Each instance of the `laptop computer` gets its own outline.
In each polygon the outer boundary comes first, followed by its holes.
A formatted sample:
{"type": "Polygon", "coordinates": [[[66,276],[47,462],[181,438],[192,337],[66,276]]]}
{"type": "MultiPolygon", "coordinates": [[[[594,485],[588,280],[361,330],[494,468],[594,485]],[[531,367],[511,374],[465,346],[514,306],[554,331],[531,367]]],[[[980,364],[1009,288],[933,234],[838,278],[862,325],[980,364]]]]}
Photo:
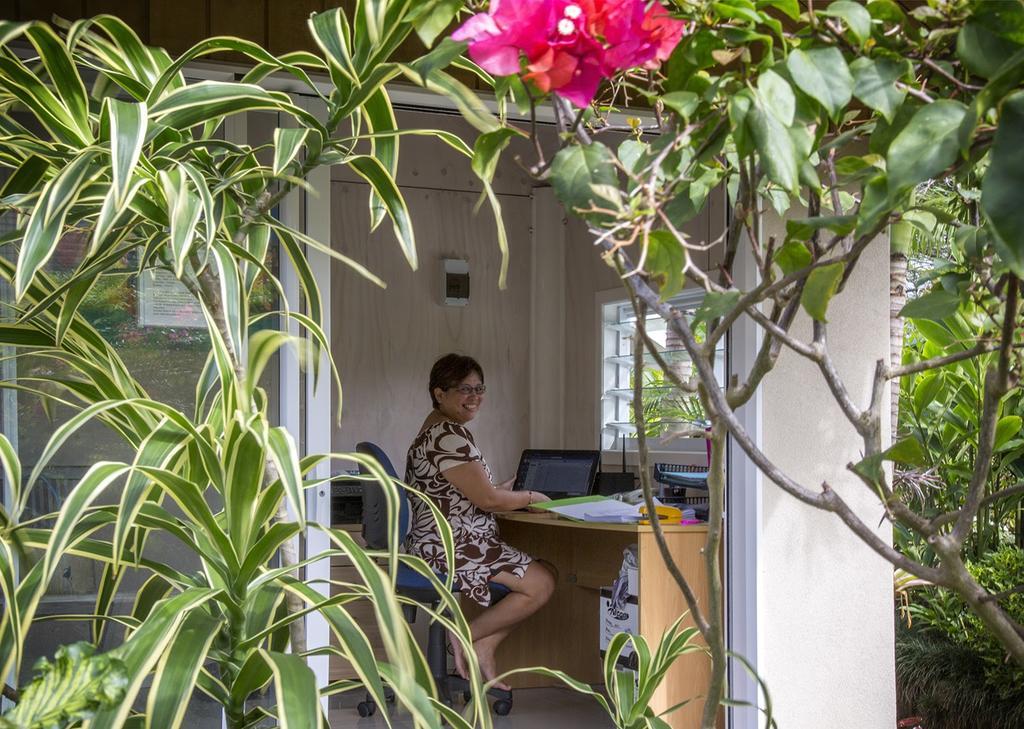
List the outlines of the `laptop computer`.
{"type": "Polygon", "coordinates": [[[524,490],[540,492],[553,499],[590,495],[599,466],[600,453],[595,450],[528,449],[523,452],[519,465],[513,490],[524,490]]]}

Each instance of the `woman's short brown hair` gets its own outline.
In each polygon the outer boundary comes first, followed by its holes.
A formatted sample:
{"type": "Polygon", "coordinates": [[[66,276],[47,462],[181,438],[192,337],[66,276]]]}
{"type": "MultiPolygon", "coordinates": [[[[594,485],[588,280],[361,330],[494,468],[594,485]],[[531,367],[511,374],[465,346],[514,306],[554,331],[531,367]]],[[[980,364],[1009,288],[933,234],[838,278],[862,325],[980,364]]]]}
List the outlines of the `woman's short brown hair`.
{"type": "Polygon", "coordinates": [[[434,395],[434,388],[445,390],[458,385],[473,372],[477,373],[483,383],[484,375],[482,368],[478,362],[471,357],[454,353],[450,353],[443,356],[435,362],[431,369],[428,388],[433,407],[437,409],[438,403],[434,395]]]}

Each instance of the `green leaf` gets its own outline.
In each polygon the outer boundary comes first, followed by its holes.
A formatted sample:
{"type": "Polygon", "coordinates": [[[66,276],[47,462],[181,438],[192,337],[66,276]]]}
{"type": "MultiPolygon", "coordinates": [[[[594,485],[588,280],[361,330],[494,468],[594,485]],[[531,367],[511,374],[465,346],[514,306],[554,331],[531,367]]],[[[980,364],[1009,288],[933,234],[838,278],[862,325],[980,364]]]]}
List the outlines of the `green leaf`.
{"type": "Polygon", "coordinates": [[[126,665],[129,683],[122,699],[114,706],[105,708],[98,712],[89,725],[90,729],[114,729],[122,726],[130,713],[138,693],[152,668],[156,664],[191,612],[216,596],[219,591],[205,588],[190,588],[162,602],[149,617],[116,652],[126,665]]]}
{"type": "Polygon", "coordinates": [[[799,49],[795,50],[790,54],[786,65],[794,81],[799,88],[822,105],[832,118],[837,118],[850,101],[854,82],[842,53],[838,48],[816,48],[806,51],[799,49]]]}
{"type": "Polygon", "coordinates": [[[867,4],[867,9],[873,18],[895,24],[899,24],[905,22],[905,15],[903,9],[893,0],[869,0],[867,4]]]}
{"type": "Polygon", "coordinates": [[[306,524],[306,510],[301,470],[299,464],[298,451],[294,440],[285,428],[281,427],[270,428],[268,435],[268,452],[277,469],[279,477],[284,485],[286,498],[299,525],[304,529],[306,524]]]}
{"type": "Polygon", "coordinates": [[[1000,121],[990,155],[991,163],[982,183],[981,209],[990,223],[1001,255],[1017,276],[1024,276],[1024,205],[1021,200],[1021,192],[1024,188],[1024,92],[1017,92],[1006,99],[1002,106],[1000,121]]]}
{"type": "Polygon", "coordinates": [[[915,380],[912,392],[912,401],[915,414],[919,417],[924,413],[927,406],[933,402],[943,385],[943,379],[941,373],[935,372],[930,372],[923,375],[915,380]]]}
{"type": "Polygon", "coordinates": [[[688,121],[692,115],[697,109],[700,103],[701,99],[696,93],[689,91],[674,91],[663,95],[660,99],[665,106],[680,115],[683,119],[688,121]]]}
{"type": "Polygon", "coordinates": [[[708,292],[695,313],[692,326],[696,326],[702,322],[710,322],[723,316],[734,309],[742,296],[742,291],[728,291],[724,292],[708,292]]]}
{"type": "Polygon", "coordinates": [[[913,69],[907,59],[898,60],[887,57],[872,58],[860,57],[849,66],[854,78],[853,95],[868,107],[878,112],[891,122],[897,109],[903,102],[906,92],[895,87],[895,82],[913,69]]]}
{"type": "Polygon", "coordinates": [[[148,695],[145,728],[149,729],[157,727],[161,729],[177,729],[181,724],[195,689],[200,670],[208,657],[208,651],[222,624],[221,620],[201,610],[194,610],[189,613],[157,667],[148,695]]]}
{"type": "Polygon", "coordinates": [[[804,243],[796,240],[789,240],[777,251],[774,258],[774,262],[780,267],[784,275],[788,275],[806,267],[812,263],[812,257],[810,252],[804,243]]]}
{"type": "Polygon", "coordinates": [[[795,146],[787,128],[770,109],[759,91],[755,96],[754,103],[746,116],[746,121],[769,178],[785,190],[791,192],[795,192],[799,183],[798,173],[799,163],[795,146]]]}
{"type": "Polygon", "coordinates": [[[88,99],[85,86],[66,45],[47,23],[33,23],[27,27],[25,34],[35,47],[59,97],[83,142],[88,143],[92,141],[93,137],[89,122],[89,114],[88,99]]]}
{"type": "Polygon", "coordinates": [[[311,130],[304,128],[278,128],[274,132],[274,152],[273,175],[281,175],[288,166],[298,155],[311,130]]]}
{"type": "Polygon", "coordinates": [[[618,189],[618,180],[614,163],[614,157],[609,149],[599,141],[588,145],[573,145],[565,147],[556,154],[551,169],[551,179],[557,195],[568,210],[596,223],[606,222],[608,218],[607,214],[582,212],[596,205],[607,208],[609,203],[600,198],[595,189],[618,189]]]}
{"type": "Polygon", "coordinates": [[[100,173],[100,167],[92,165],[97,153],[93,151],[85,151],[74,159],[55,177],[46,184],[28,220],[18,260],[15,282],[15,298],[20,301],[37,273],[53,254],[63,234],[67,216],[88,183],[100,173]]]}
{"type": "Polygon", "coordinates": [[[758,0],[757,5],[758,8],[772,7],[778,9],[794,21],[798,19],[800,14],[800,8],[797,0],[758,0]]]}
{"type": "Polygon", "coordinates": [[[900,316],[908,318],[941,321],[956,312],[960,302],[960,297],[956,294],[940,288],[933,288],[931,291],[908,302],[900,312],[900,316]]]}
{"type": "Polygon", "coordinates": [[[508,145],[512,137],[516,135],[516,129],[503,128],[478,136],[474,144],[473,155],[471,165],[474,172],[481,180],[488,183],[492,181],[500,156],[501,151],[508,145]]]}
{"type": "Polygon", "coordinates": [[[685,283],[683,272],[685,260],[682,246],[673,234],[667,231],[661,230],[652,232],[648,238],[648,249],[644,267],[658,283],[660,299],[665,300],[682,290],[685,283]]]}
{"type": "Polygon", "coordinates": [[[277,712],[280,729],[316,729],[322,726],[319,696],[315,675],[305,660],[299,655],[278,653],[260,649],[259,652],[270,667],[273,673],[276,696],[278,700],[277,712]]]}
{"type": "Polygon", "coordinates": [[[952,346],[957,343],[957,339],[953,335],[945,324],[931,321],[932,320],[915,320],[913,323],[915,327],[927,341],[936,347],[942,349],[952,346]]]}
{"type": "Polygon", "coordinates": [[[795,96],[788,82],[778,74],[769,69],[759,77],[757,85],[759,95],[767,107],[784,126],[790,126],[793,122],[796,104],[795,96]]]}
{"type": "Polygon", "coordinates": [[[979,0],[973,9],[972,18],[994,33],[1018,44],[1024,44],[1024,7],[1019,1],[993,0],[979,0]]]}
{"type": "Polygon", "coordinates": [[[24,194],[35,191],[37,185],[44,177],[51,165],[50,161],[36,154],[31,154],[14,170],[0,188],[0,199],[15,194],[24,194]]]}
{"type": "Polygon", "coordinates": [[[805,241],[811,238],[816,231],[827,229],[839,235],[847,235],[853,230],[856,220],[854,216],[820,216],[802,219],[786,220],[787,240],[798,240],[805,241]]]}
{"type": "Polygon", "coordinates": [[[291,103],[286,95],[279,92],[270,92],[256,85],[213,81],[203,81],[172,92],[152,105],[149,110],[150,118],[157,123],[148,133],[147,138],[154,138],[159,132],[159,126],[180,131],[196,125],[213,122],[226,115],[259,110],[277,111],[289,114],[306,126],[318,129],[323,128],[313,115],[291,103]]]}
{"type": "Polygon", "coordinates": [[[1010,415],[1000,418],[996,425],[994,445],[994,449],[997,450],[1002,446],[1008,442],[1021,431],[1022,423],[1022,417],[1015,415],[1010,415]]]}
{"type": "Polygon", "coordinates": [[[841,261],[815,268],[808,276],[801,298],[801,303],[806,312],[816,321],[827,322],[826,315],[829,302],[836,292],[845,270],[845,264],[841,261]]]}
{"type": "Polygon", "coordinates": [[[969,18],[960,31],[957,38],[957,55],[971,73],[986,78],[993,78],[1008,60],[1020,50],[1020,45],[999,35],[974,18],[969,18]]]}
{"type": "Polygon", "coordinates": [[[900,440],[889,448],[884,453],[884,459],[912,466],[922,466],[927,464],[927,456],[921,444],[916,437],[910,436],[900,440]]]}
{"type": "Polygon", "coordinates": [[[450,75],[440,70],[432,72],[425,80],[420,78],[419,73],[409,65],[399,64],[400,70],[412,81],[451,100],[462,115],[477,131],[485,133],[497,130],[502,126],[480,98],[467,86],[450,75]]]}
{"type": "Polygon", "coordinates": [[[120,700],[128,681],[124,664],[111,654],[96,654],[93,646],[84,641],[58,647],[53,663],[44,657],[39,660],[34,670],[36,675],[32,682],[22,690],[17,705],[0,718],[0,727],[7,729],[38,729],[53,727],[81,726],[79,721],[88,719],[99,708],[120,700]]]}
{"type": "Polygon", "coordinates": [[[179,165],[167,170],[160,170],[159,177],[166,201],[170,222],[170,246],[175,268],[175,275],[180,279],[183,275],[184,269],[192,249],[197,227],[202,213],[202,201],[187,185],[186,174],[179,165]]]}
{"type": "Polygon", "coordinates": [[[366,155],[356,155],[345,160],[353,170],[367,181],[383,202],[392,221],[394,233],[411,268],[416,271],[418,263],[414,232],[407,205],[394,179],[377,158],[366,155]]]}
{"type": "MultiPolygon", "coordinates": [[[[397,177],[399,149],[399,139],[397,135],[385,136],[388,133],[397,131],[397,122],[390,98],[385,88],[381,86],[368,98],[361,108],[361,113],[367,124],[369,131],[374,135],[371,139],[371,156],[377,159],[393,178],[397,177]]],[[[370,229],[375,230],[383,220],[387,212],[387,207],[375,191],[371,191],[369,202],[371,220],[370,229]]]]}
{"type": "Polygon", "coordinates": [[[424,46],[428,48],[432,47],[437,37],[450,25],[463,5],[463,0],[432,0],[428,2],[422,2],[423,10],[415,9],[410,14],[410,18],[417,33],[424,46]]]}
{"type": "Polygon", "coordinates": [[[850,32],[854,35],[861,47],[870,38],[872,18],[867,9],[859,3],[851,0],[837,0],[823,9],[815,11],[820,15],[839,18],[844,21],[850,32]]]}
{"type": "Polygon", "coordinates": [[[959,153],[958,130],[966,112],[966,107],[958,101],[943,99],[920,108],[890,145],[887,156],[887,165],[890,195],[895,196],[921,182],[935,177],[955,162],[959,153]]]}
{"type": "Polygon", "coordinates": [[[145,103],[130,103],[108,98],[105,102],[109,116],[112,171],[112,192],[118,203],[123,205],[128,191],[129,182],[140,157],[146,133],[146,117],[147,109],[145,103]]]}

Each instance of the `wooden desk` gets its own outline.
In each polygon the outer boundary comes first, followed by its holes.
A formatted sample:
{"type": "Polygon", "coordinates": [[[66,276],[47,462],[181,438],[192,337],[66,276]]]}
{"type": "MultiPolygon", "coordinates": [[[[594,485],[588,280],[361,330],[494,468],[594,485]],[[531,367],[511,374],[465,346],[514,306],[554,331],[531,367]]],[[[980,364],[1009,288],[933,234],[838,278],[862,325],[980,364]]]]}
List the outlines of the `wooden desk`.
{"type": "MultiPolygon", "coordinates": [[[[539,665],[562,670],[574,678],[592,684],[603,683],[602,660],[599,654],[599,588],[610,586],[618,573],[624,549],[631,544],[638,544],[639,569],[638,578],[639,630],[654,651],[664,631],[687,609],[684,598],[665,567],[650,527],[638,525],[582,523],[560,519],[551,514],[514,513],[498,515],[503,540],[556,566],[560,574],[551,602],[511,633],[498,651],[499,669],[539,665]]],[[[706,692],[710,675],[710,659],[703,653],[692,653],[677,659],[650,703],[657,712],[706,692]]],[[[708,587],[701,551],[706,538],[706,526],[674,526],[663,527],[671,554],[702,604],[707,605],[708,587]]],[[[697,699],[666,717],[673,729],[698,728],[704,700],[697,699]]],[[[525,673],[509,682],[518,687],[556,685],[558,681],[525,673]]],[[[468,614],[472,614],[472,603],[463,601],[468,614]]],[[[693,625],[688,617],[683,625],[693,625]]]]}

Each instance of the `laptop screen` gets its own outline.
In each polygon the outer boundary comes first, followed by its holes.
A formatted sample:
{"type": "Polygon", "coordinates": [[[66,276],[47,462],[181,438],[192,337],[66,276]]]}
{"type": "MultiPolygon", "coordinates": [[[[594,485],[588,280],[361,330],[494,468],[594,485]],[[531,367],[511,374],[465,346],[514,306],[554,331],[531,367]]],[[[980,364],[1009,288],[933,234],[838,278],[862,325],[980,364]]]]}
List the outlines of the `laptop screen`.
{"type": "Polygon", "coordinates": [[[573,496],[589,495],[599,464],[599,451],[548,450],[528,449],[523,452],[517,473],[514,490],[529,490],[549,494],[573,496]]]}

